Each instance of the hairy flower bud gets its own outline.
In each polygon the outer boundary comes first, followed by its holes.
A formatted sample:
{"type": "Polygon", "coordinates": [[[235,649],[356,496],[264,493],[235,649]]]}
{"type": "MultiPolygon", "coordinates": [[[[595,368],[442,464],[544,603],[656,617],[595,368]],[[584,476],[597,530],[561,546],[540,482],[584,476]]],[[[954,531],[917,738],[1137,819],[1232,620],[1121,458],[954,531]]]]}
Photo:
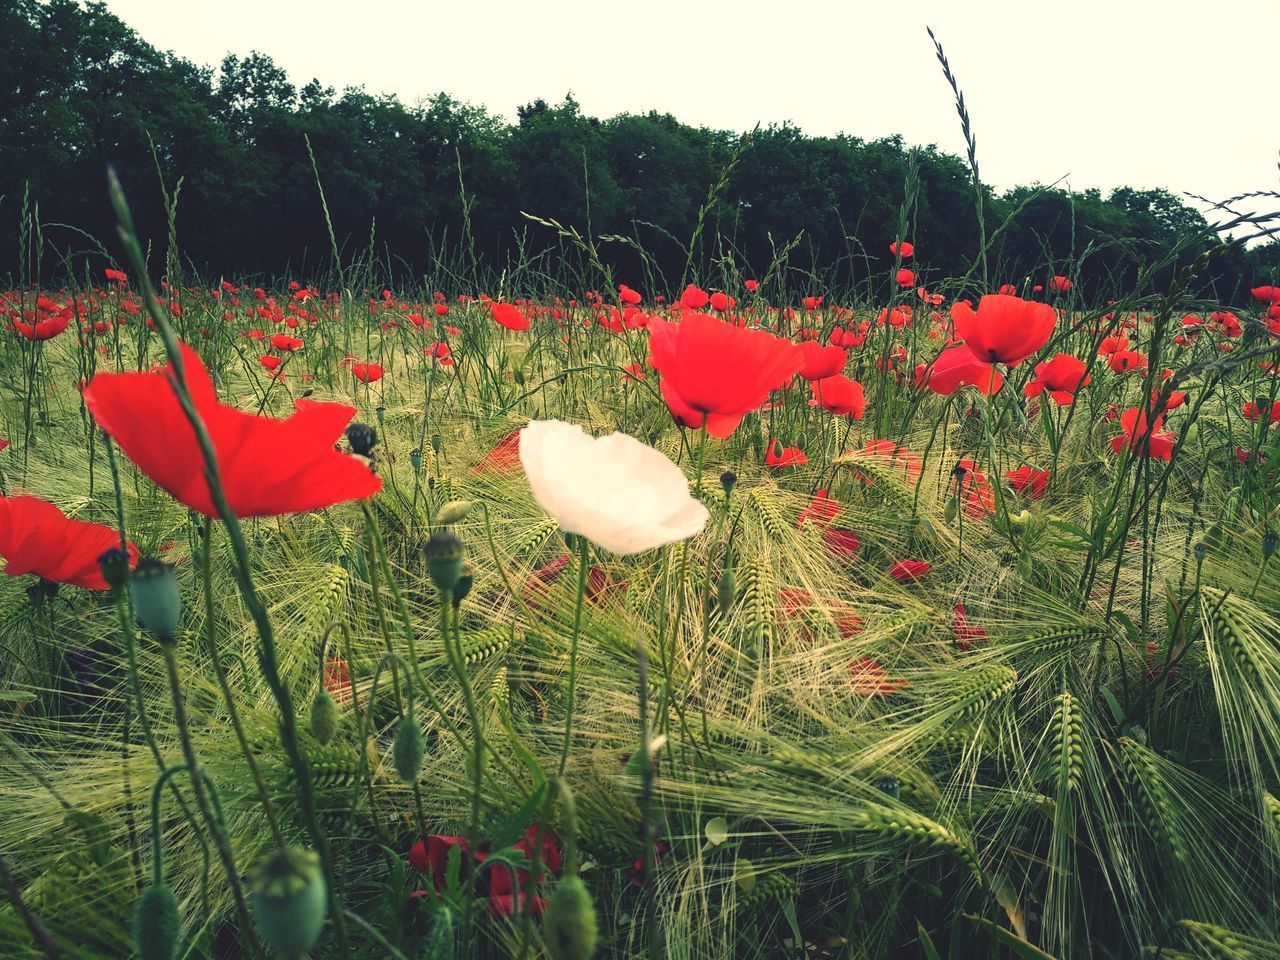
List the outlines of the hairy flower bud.
{"type": "Polygon", "coordinates": [[[250,874],[251,896],[255,918],[260,935],[271,949],[287,957],[299,957],[311,950],[318,939],[325,921],[327,890],[318,855],[314,852],[301,847],[282,847],[269,854],[257,863],[250,874]]]}

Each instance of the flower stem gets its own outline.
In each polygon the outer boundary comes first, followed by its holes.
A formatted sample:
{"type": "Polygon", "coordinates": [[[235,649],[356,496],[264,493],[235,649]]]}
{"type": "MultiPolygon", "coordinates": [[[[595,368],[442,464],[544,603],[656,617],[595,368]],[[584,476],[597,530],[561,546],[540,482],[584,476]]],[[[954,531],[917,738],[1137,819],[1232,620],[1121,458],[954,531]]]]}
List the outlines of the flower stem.
{"type": "Polygon", "coordinates": [[[579,565],[568,671],[566,718],[564,740],[558,768],[558,776],[563,777],[569,752],[575,708],[575,699],[577,672],[577,656],[588,569],[590,544],[586,537],[578,534],[579,558],[579,565]]]}

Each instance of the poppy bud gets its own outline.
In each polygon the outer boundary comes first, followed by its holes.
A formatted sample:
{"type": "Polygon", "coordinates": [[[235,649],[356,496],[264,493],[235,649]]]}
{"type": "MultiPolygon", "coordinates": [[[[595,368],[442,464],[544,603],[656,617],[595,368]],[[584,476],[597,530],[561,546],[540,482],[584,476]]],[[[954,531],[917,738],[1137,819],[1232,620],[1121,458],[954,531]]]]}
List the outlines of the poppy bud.
{"type": "Polygon", "coordinates": [[[717,599],[722,615],[727,616],[737,599],[737,591],[736,576],[732,568],[726,567],[720,576],[717,593],[717,599]]]}
{"type": "Polygon", "coordinates": [[[474,506],[474,501],[462,500],[453,500],[444,504],[437,513],[435,519],[437,524],[441,526],[447,526],[457,523],[468,515],[474,506]]]}
{"type": "Polygon", "coordinates": [[[463,543],[450,529],[438,529],[432,533],[424,548],[429,575],[437,588],[443,592],[452,592],[457,585],[462,573],[463,543]]]}
{"type": "Polygon", "coordinates": [[[421,448],[414,448],[410,453],[409,457],[411,465],[415,472],[421,469],[423,461],[423,456],[421,448]]]}
{"type": "Polygon", "coordinates": [[[133,930],[135,943],[140,960],[172,960],[176,952],[181,922],[176,900],[167,885],[163,883],[146,888],[136,906],[133,918],[133,930]]]}
{"type": "Polygon", "coordinates": [[[1262,554],[1264,559],[1270,559],[1280,545],[1280,537],[1269,531],[1262,536],[1261,543],[1262,554]]]}
{"type": "Polygon", "coordinates": [[[400,779],[406,783],[415,783],[421,770],[425,749],[421,728],[411,716],[406,715],[398,724],[393,743],[393,759],[395,768],[400,779]]]}
{"type": "Polygon", "coordinates": [[[129,580],[129,554],[119,547],[111,547],[98,557],[98,562],[104,579],[112,589],[119,589],[129,580]]]}
{"type": "Polygon", "coordinates": [[[587,960],[594,953],[598,938],[597,922],[592,900],[580,878],[576,876],[568,876],[559,883],[547,906],[544,921],[543,936],[550,955],[556,960],[587,960]]]}
{"type": "Polygon", "coordinates": [[[375,408],[375,416],[379,425],[383,425],[385,422],[385,407],[380,405],[375,408]]]}
{"type": "Polygon", "coordinates": [[[172,635],[179,625],[182,612],[181,597],[173,565],[154,559],[140,561],[130,579],[130,591],[137,616],[143,626],[155,634],[161,642],[172,642],[172,635]]]}
{"type": "Polygon", "coordinates": [[[309,723],[311,731],[319,743],[323,745],[330,743],[337,732],[339,721],[337,706],[335,700],[328,691],[321,689],[314,697],[310,708],[309,723]]]}
{"type": "Polygon", "coordinates": [[[452,592],[451,597],[454,607],[459,606],[469,593],[474,581],[474,566],[468,561],[464,561],[459,579],[452,592]]]}
{"type": "Polygon", "coordinates": [[[1208,543],[1204,540],[1200,540],[1195,543],[1193,547],[1193,554],[1198,562],[1202,562],[1206,557],[1208,553],[1209,547],[1208,543]]]}
{"type": "Polygon", "coordinates": [[[738,479],[737,475],[731,470],[726,470],[721,474],[720,479],[721,486],[724,490],[726,497],[730,495],[738,479]]]}
{"type": "Polygon", "coordinates": [[[353,423],[346,429],[346,436],[352,450],[358,455],[368,457],[378,441],[375,429],[367,424],[359,423],[353,423]]]}
{"type": "Polygon", "coordinates": [[[299,957],[310,951],[318,939],[325,921],[327,890],[318,855],[314,852],[301,847],[282,847],[260,860],[250,873],[251,897],[259,933],[271,949],[287,957],[299,957]]]}
{"type": "Polygon", "coordinates": [[[876,780],[876,788],[895,799],[900,799],[902,788],[902,782],[897,776],[886,776],[876,780]]]}

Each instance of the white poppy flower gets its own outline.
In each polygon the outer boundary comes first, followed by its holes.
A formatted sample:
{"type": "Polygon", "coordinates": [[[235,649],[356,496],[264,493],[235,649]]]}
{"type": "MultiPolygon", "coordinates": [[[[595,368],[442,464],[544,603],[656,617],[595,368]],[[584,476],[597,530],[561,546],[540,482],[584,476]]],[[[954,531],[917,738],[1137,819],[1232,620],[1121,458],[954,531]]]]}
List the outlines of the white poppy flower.
{"type": "Polygon", "coordinates": [[[702,530],[709,516],[707,508],[691,496],[688,482],[682,470],[661,452],[619,431],[596,439],[579,426],[557,420],[531,421],[520,433],[519,455],[532,491],[540,506],[558,522],[561,530],[583,536],[600,547],[620,555],[637,553],[693,536],[702,530]]]}

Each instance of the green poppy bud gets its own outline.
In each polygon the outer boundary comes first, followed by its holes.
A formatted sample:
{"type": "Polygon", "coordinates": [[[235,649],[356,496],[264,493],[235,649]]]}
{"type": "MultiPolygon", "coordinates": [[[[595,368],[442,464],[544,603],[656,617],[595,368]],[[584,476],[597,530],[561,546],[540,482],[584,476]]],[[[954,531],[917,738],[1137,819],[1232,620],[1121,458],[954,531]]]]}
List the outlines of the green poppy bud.
{"type": "Polygon", "coordinates": [[[269,854],[257,863],[250,874],[251,896],[255,919],[262,938],[271,949],[287,957],[299,957],[310,951],[318,939],[325,922],[327,890],[318,855],[314,852],[300,847],[282,847],[269,854]]]}
{"type": "Polygon", "coordinates": [[[416,782],[422,766],[425,748],[422,732],[416,720],[409,716],[404,716],[398,725],[393,743],[393,756],[394,766],[400,779],[407,784],[416,782]]]}
{"type": "Polygon", "coordinates": [[[580,878],[576,876],[568,876],[559,883],[547,906],[544,918],[543,935],[548,951],[554,960],[588,960],[597,948],[598,932],[595,910],[590,896],[580,878]]]}
{"type": "Polygon", "coordinates": [[[126,551],[118,547],[111,547],[98,557],[98,562],[104,579],[111,588],[118,589],[124,585],[129,580],[129,556],[126,551]]]}
{"type": "Polygon", "coordinates": [[[133,918],[133,930],[135,943],[140,960],[171,960],[175,956],[180,932],[181,920],[176,900],[167,885],[161,884],[146,888],[137,904],[133,918]]]}
{"type": "Polygon", "coordinates": [[[893,776],[880,777],[876,782],[876,787],[882,792],[890,796],[896,800],[901,798],[902,784],[900,778],[893,776]]]}
{"type": "Polygon", "coordinates": [[[421,469],[423,462],[423,454],[421,448],[414,448],[409,455],[410,462],[415,472],[419,471],[421,469]]]}
{"type": "Polygon", "coordinates": [[[323,745],[331,742],[337,732],[339,724],[339,717],[336,703],[329,691],[321,689],[314,697],[310,708],[309,723],[311,731],[319,743],[323,745]]]}
{"type": "Polygon", "coordinates": [[[346,436],[352,450],[358,455],[368,457],[378,441],[376,430],[367,424],[359,423],[353,423],[346,429],[346,436]]]}
{"type": "Polygon", "coordinates": [[[152,558],[140,561],[130,578],[130,590],[137,617],[144,627],[154,633],[161,642],[170,642],[181,621],[182,607],[181,597],[173,565],[152,558]]]}
{"type": "Polygon", "coordinates": [[[463,545],[460,539],[449,529],[441,529],[433,532],[424,548],[429,575],[439,590],[451,592],[457,585],[462,573],[463,545]]]}
{"type": "Polygon", "coordinates": [[[727,616],[735,603],[737,598],[737,589],[736,576],[732,568],[726,567],[719,578],[717,597],[720,610],[723,615],[727,616]]]}
{"type": "Polygon", "coordinates": [[[453,500],[444,504],[437,513],[435,519],[436,523],[441,526],[446,526],[454,524],[465,518],[471,511],[475,505],[474,501],[464,500],[453,500]]]}
{"type": "Polygon", "coordinates": [[[386,410],[384,406],[379,405],[379,406],[375,408],[375,416],[379,425],[383,425],[385,422],[385,416],[386,410]]]}

